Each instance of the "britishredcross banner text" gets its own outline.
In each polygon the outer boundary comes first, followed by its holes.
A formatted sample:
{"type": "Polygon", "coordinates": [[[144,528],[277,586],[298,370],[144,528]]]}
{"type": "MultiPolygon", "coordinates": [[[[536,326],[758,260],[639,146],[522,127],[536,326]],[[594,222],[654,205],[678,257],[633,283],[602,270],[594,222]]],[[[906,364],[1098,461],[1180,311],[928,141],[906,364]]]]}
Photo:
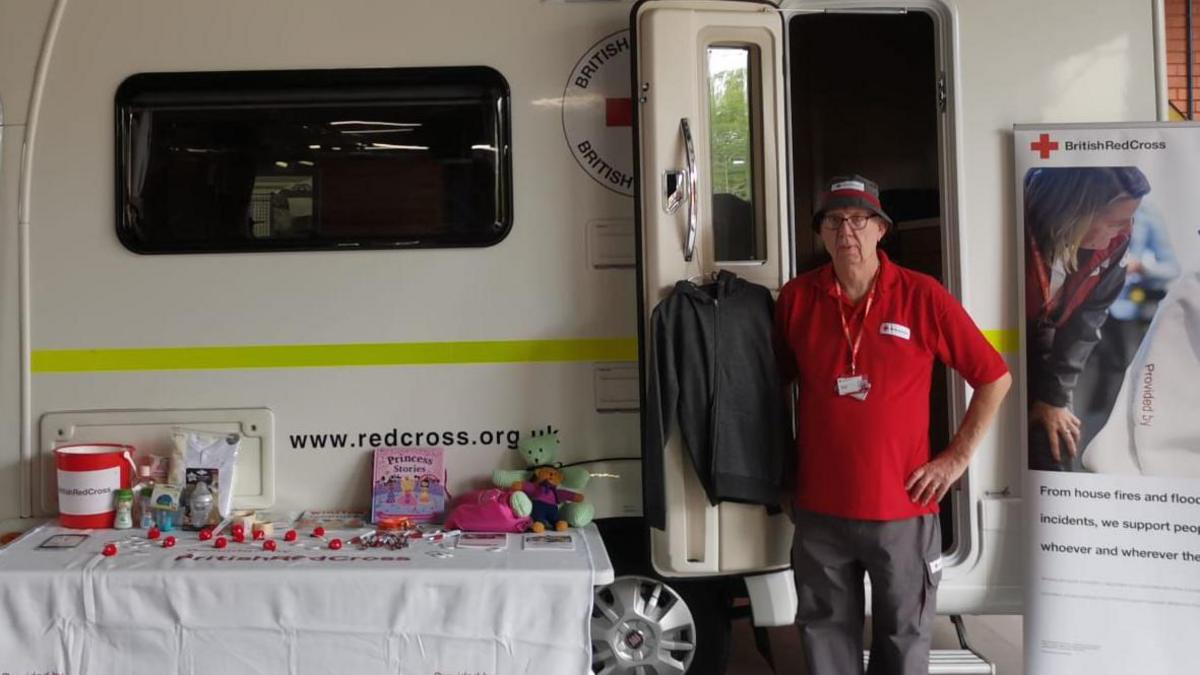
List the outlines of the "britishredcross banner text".
{"type": "Polygon", "coordinates": [[[1023,402],[1026,415],[1028,562],[1026,579],[1025,658],[1028,675],[1084,675],[1197,672],[1196,640],[1200,632],[1200,151],[1200,124],[1120,124],[1106,125],[1019,126],[1015,128],[1016,214],[1021,245],[1023,402]]]}

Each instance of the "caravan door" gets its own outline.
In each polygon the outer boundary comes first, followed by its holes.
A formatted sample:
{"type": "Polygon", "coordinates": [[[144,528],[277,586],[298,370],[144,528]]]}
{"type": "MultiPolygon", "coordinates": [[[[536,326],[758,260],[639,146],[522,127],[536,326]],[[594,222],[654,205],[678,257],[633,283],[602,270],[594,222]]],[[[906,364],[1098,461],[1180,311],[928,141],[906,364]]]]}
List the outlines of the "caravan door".
{"type": "MultiPolygon", "coordinates": [[[[641,286],[640,349],[645,364],[646,330],[651,311],[679,279],[707,278],[717,270],[728,270],[776,292],[791,275],[787,179],[785,86],[783,70],[784,38],[782,19],[774,5],[743,2],[646,0],[633,9],[638,176],[639,268],[641,286]]],[[[788,565],[792,528],[784,514],[769,516],[761,506],[709,503],[676,429],[664,450],[666,529],[650,531],[654,569],[665,576],[709,576],[785,569],[788,565]]]]}

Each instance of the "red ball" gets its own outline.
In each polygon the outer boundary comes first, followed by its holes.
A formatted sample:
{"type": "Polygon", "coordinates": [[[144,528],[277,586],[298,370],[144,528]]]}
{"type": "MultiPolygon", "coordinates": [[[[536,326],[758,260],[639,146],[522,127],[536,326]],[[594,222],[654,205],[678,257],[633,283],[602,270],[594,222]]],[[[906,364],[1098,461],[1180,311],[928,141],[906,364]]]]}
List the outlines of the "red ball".
{"type": "Polygon", "coordinates": [[[340,550],[343,546],[341,539],[335,538],[328,542],[328,548],[332,550],[340,550]]]}
{"type": "Polygon", "coordinates": [[[324,527],[320,526],[316,526],[312,531],[312,535],[316,537],[323,537],[326,532],[324,527]]]}
{"type": "Polygon", "coordinates": [[[162,542],[162,547],[167,548],[174,547],[176,544],[176,538],[173,536],[166,536],[162,542]]]}
{"type": "Polygon", "coordinates": [[[226,547],[228,542],[225,536],[218,536],[214,541],[214,548],[222,549],[226,547]]]}
{"type": "Polygon", "coordinates": [[[253,540],[265,540],[265,533],[262,529],[253,531],[253,540]]]}
{"type": "Polygon", "coordinates": [[[233,538],[234,542],[239,543],[245,543],[245,537],[244,532],[233,532],[233,538]]]}
{"type": "Polygon", "coordinates": [[[109,543],[104,546],[102,551],[103,555],[107,557],[111,557],[117,555],[118,551],[117,547],[114,543],[109,543]]]}
{"type": "Polygon", "coordinates": [[[155,540],[159,538],[161,533],[158,527],[153,526],[148,529],[147,534],[148,539],[155,540]]]}
{"type": "Polygon", "coordinates": [[[204,541],[210,540],[213,536],[212,529],[206,528],[199,531],[199,540],[204,541]]]}
{"type": "Polygon", "coordinates": [[[267,551],[275,551],[277,547],[276,541],[272,540],[267,540],[263,542],[263,549],[267,551]]]}
{"type": "Polygon", "coordinates": [[[244,526],[239,523],[237,524],[233,524],[231,528],[231,533],[235,538],[239,536],[244,536],[245,532],[244,526]]]}
{"type": "Polygon", "coordinates": [[[286,532],[284,536],[285,541],[292,542],[297,540],[298,534],[296,530],[293,529],[286,532]]]}

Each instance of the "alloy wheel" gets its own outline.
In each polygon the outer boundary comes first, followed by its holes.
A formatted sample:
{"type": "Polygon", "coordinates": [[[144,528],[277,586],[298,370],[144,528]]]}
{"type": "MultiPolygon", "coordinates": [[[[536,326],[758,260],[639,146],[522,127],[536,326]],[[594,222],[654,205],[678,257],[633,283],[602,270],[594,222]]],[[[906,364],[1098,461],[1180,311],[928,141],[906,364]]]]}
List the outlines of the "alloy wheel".
{"type": "Polygon", "coordinates": [[[598,675],[682,675],[687,672],[696,651],[696,624],[688,605],[675,590],[660,580],[639,576],[623,576],[596,591],[591,622],[591,636],[593,651],[592,672],[598,675]]]}

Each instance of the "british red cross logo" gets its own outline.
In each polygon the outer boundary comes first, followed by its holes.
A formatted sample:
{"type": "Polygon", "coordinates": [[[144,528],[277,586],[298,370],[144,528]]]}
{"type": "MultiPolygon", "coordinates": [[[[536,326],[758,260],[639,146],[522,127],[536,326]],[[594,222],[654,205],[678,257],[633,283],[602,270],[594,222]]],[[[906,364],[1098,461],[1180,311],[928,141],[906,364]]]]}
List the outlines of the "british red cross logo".
{"type": "Polygon", "coordinates": [[[1030,150],[1040,153],[1040,159],[1048,159],[1052,151],[1060,149],[1058,141],[1051,141],[1048,133],[1042,133],[1038,140],[1030,144],[1030,150]]]}

